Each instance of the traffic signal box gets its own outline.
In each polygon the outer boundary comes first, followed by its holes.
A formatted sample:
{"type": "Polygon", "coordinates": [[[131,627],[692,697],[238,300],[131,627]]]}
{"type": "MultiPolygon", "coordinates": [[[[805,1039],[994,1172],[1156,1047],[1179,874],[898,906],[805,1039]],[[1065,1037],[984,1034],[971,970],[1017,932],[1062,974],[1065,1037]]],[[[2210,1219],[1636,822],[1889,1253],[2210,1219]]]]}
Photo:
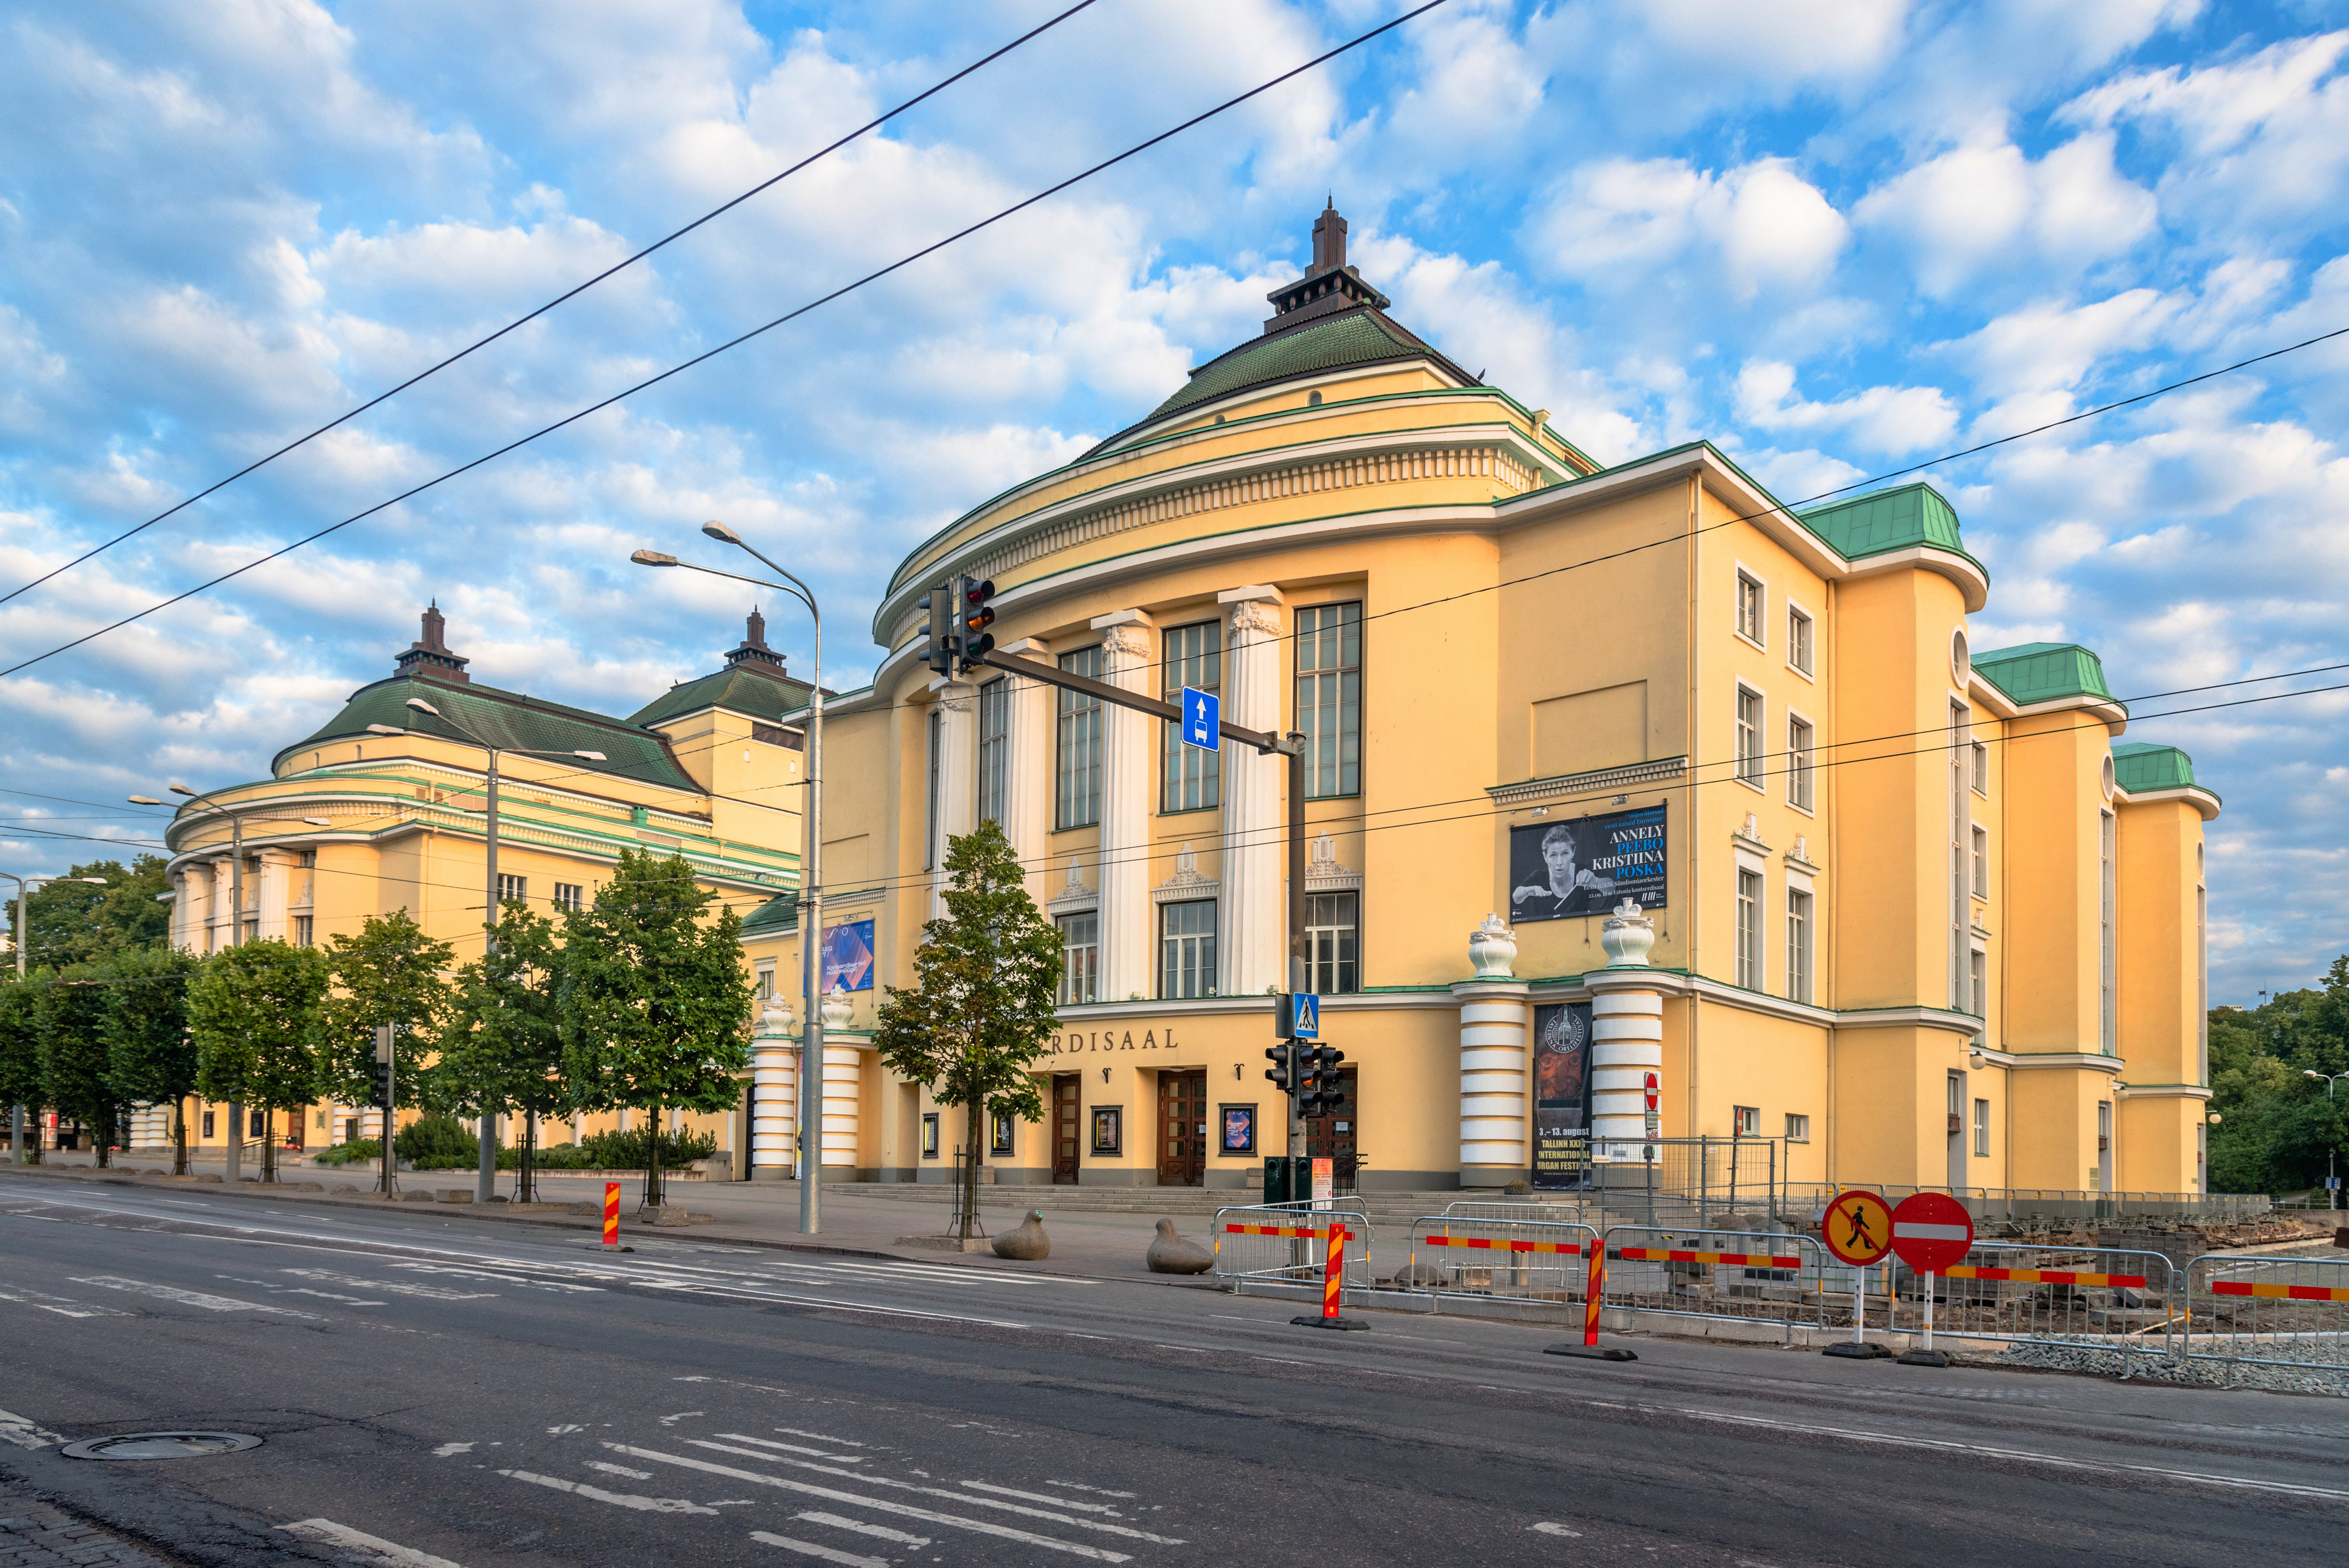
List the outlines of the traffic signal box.
{"type": "Polygon", "coordinates": [[[991,581],[964,575],[938,583],[916,603],[930,617],[918,632],[925,639],[925,664],[936,674],[947,676],[968,673],[996,645],[988,628],[997,617],[989,603],[997,590],[991,581]]]}

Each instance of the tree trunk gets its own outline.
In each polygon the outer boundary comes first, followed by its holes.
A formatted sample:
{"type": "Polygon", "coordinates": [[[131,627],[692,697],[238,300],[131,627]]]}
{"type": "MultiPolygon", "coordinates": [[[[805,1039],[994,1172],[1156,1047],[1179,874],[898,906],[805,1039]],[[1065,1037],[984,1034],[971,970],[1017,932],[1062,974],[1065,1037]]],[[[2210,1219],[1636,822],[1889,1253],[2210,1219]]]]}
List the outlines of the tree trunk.
{"type": "Polygon", "coordinates": [[[180,1177],[188,1175],[188,1147],[186,1105],[186,1096],[181,1096],[175,1101],[174,1130],[174,1175],[180,1177]]]}
{"type": "Polygon", "coordinates": [[[660,1144],[662,1107],[656,1105],[652,1110],[647,1129],[648,1138],[647,1172],[643,1203],[646,1208],[658,1210],[663,1205],[663,1195],[661,1191],[660,1144]]]}
{"type": "Polygon", "coordinates": [[[964,1187],[961,1220],[960,1239],[968,1243],[977,1226],[977,1198],[978,1172],[983,1153],[981,1136],[985,1115],[984,1098],[980,1097],[966,1102],[968,1140],[969,1154],[959,1174],[964,1187]]]}
{"type": "Polygon", "coordinates": [[[274,1108],[264,1107],[262,1117],[261,1140],[262,1164],[262,1182],[274,1183],[277,1181],[276,1171],[275,1144],[274,1134],[274,1108]]]}
{"type": "Polygon", "coordinates": [[[517,1201],[523,1203],[535,1203],[533,1162],[536,1115],[534,1109],[524,1112],[524,1135],[520,1159],[517,1201]]]}
{"type": "Polygon", "coordinates": [[[110,1158],[113,1137],[113,1114],[110,1109],[100,1117],[94,1119],[95,1145],[97,1156],[96,1167],[102,1170],[110,1168],[110,1158]]]}

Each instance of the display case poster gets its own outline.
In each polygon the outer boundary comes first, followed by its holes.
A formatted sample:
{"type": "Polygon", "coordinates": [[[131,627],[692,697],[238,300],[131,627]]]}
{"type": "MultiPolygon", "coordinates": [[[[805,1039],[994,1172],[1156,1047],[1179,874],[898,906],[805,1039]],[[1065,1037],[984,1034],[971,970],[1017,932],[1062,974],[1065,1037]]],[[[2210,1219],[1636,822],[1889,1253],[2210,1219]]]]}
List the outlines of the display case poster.
{"type": "Polygon", "coordinates": [[[1587,1186],[1590,1174],[1589,1105],[1592,1006],[1588,1002],[1540,1005],[1534,1009],[1535,1049],[1534,1163],[1532,1180],[1537,1189],[1568,1189],[1587,1186]]]}
{"type": "Polygon", "coordinates": [[[1510,829],[1509,882],[1511,919],[1518,923],[1607,914],[1628,898],[1644,910],[1665,906],[1668,856],[1667,807],[1660,805],[1552,822],[1537,822],[1510,829]]]}
{"type": "Polygon", "coordinates": [[[852,992],[874,989],[875,921],[868,919],[825,927],[823,947],[823,971],[821,990],[826,995],[837,987],[852,992]]]}
{"type": "Polygon", "coordinates": [[[1221,1150],[1226,1153],[1254,1153],[1256,1106],[1251,1105],[1226,1105],[1221,1108],[1221,1150]]]}

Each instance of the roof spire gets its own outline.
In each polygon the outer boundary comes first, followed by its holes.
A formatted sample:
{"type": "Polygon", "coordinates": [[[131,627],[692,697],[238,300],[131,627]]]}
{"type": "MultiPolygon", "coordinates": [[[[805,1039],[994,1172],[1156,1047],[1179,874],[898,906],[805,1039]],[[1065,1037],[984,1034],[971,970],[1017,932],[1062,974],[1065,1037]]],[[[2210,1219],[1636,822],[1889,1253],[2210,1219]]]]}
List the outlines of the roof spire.
{"type": "Polygon", "coordinates": [[[1365,282],[1346,262],[1347,221],[1335,210],[1333,191],[1328,205],[1312,225],[1312,260],[1303,277],[1267,296],[1275,307],[1275,315],[1264,324],[1267,335],[1303,325],[1308,321],[1364,304],[1383,311],[1391,302],[1365,282]]]}
{"type": "Polygon", "coordinates": [[[1346,265],[1345,256],[1347,223],[1334,207],[1333,191],[1324,211],[1316,221],[1312,228],[1313,259],[1309,275],[1318,275],[1328,272],[1343,270],[1346,265]]]}
{"type": "Polygon", "coordinates": [[[463,671],[468,659],[454,655],[445,643],[445,616],[437,609],[437,597],[433,598],[421,616],[420,639],[395,660],[398,674],[413,678],[421,676],[460,684],[470,684],[470,676],[463,671]]]}

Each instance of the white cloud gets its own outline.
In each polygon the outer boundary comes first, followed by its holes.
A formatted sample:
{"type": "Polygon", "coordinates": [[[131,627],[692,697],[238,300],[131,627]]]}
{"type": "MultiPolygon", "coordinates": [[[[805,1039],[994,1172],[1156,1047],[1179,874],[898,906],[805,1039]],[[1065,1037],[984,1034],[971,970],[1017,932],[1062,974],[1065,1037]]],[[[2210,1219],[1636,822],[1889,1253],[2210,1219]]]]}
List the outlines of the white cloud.
{"type": "Polygon", "coordinates": [[[1958,425],[1958,409],[1945,393],[1935,387],[1878,386],[1862,389],[1829,402],[1806,401],[1795,395],[1795,369],[1784,362],[1751,359],[1741,369],[1735,384],[1735,406],[1740,419],[1771,432],[1839,432],[1870,450],[1898,457],[1945,445],[1958,425]]]}
{"type": "Polygon", "coordinates": [[[1829,273],[1848,238],[1848,225],[1825,197],[1782,159],[1763,159],[1718,174],[1677,159],[1608,159],[1578,168],[1528,228],[1525,241],[1541,271],[1609,292],[1644,286],[1654,269],[1698,263],[1718,270],[1738,299],[1749,299],[1763,289],[1804,289],[1816,284],[1829,273]]]}
{"type": "Polygon", "coordinates": [[[2038,270],[2049,262],[2074,267],[2127,252],[2154,231],[2158,215],[2156,198],[2118,173],[2113,162],[2116,137],[2102,130],[2085,133],[2033,163],[2002,133],[1982,136],[1906,170],[1860,199],[1853,216],[1862,229],[1882,232],[1907,250],[1920,284],[1930,296],[1948,296],[1982,272],[2038,270]]]}

